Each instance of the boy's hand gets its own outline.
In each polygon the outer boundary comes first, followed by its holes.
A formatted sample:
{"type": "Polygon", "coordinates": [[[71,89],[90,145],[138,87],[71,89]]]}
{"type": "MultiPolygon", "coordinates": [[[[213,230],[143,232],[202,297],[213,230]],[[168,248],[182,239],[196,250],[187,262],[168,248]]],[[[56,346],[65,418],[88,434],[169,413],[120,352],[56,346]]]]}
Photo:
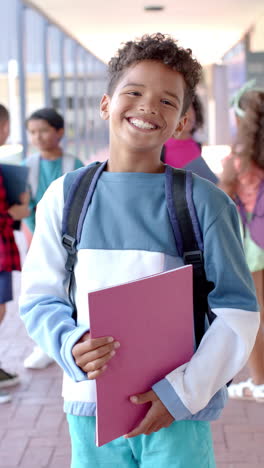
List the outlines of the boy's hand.
{"type": "Polygon", "coordinates": [[[152,433],[152,432],[156,432],[163,428],[170,426],[174,419],[158,397],[153,390],[137,395],[130,398],[131,402],[137,404],[143,404],[151,401],[151,406],[145,417],[138,426],[129,433],[124,436],[126,438],[134,437],[143,434],[148,435],[152,433]]]}
{"type": "Polygon", "coordinates": [[[15,204],[10,207],[8,211],[8,212],[13,219],[17,221],[22,219],[28,217],[30,213],[30,211],[28,207],[29,199],[29,193],[27,192],[22,192],[19,197],[21,204],[15,204]]]}
{"type": "Polygon", "coordinates": [[[72,354],[77,365],[85,372],[86,372],[89,379],[95,379],[101,375],[105,371],[107,367],[107,363],[115,354],[115,350],[120,347],[120,343],[116,341],[111,337],[106,337],[91,339],[89,332],[86,332],[75,345],[72,349],[72,354]]]}
{"type": "Polygon", "coordinates": [[[29,216],[30,212],[28,206],[23,204],[14,204],[9,208],[8,212],[12,217],[15,221],[20,220],[29,216]]]}

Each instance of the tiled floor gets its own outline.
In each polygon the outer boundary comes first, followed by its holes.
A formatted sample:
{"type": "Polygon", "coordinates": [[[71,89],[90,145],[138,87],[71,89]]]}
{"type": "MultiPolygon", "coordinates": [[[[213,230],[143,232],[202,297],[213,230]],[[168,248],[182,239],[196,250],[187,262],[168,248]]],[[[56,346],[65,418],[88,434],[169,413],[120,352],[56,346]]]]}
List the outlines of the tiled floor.
{"type": "MultiPolygon", "coordinates": [[[[18,372],[21,377],[21,384],[11,390],[13,397],[12,403],[0,405],[0,468],[70,468],[70,444],[65,417],[62,411],[61,386],[61,371],[55,363],[47,369],[40,371],[31,371],[23,368],[23,359],[29,354],[33,345],[26,333],[23,325],[18,316],[17,307],[17,302],[13,301],[8,307],[7,316],[0,330],[0,353],[2,364],[4,368],[18,372]]],[[[220,420],[212,425],[217,463],[217,468],[264,468],[264,403],[230,401],[227,406],[220,420]]],[[[19,287],[19,273],[14,276],[17,291],[19,287]]]]}

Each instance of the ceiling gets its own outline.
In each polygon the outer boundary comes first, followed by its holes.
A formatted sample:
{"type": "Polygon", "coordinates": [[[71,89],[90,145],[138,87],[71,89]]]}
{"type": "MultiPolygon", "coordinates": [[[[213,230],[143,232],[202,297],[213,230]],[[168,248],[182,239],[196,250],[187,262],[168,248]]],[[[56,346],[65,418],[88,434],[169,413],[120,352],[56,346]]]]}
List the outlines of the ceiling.
{"type": "Polygon", "coordinates": [[[238,41],[241,37],[264,13],[264,0],[191,0],[187,1],[167,0],[131,0],[34,0],[29,2],[38,7],[51,19],[59,24],[98,57],[107,62],[117,49],[121,42],[138,37],[145,33],[161,32],[171,34],[176,38],[183,47],[190,47],[196,57],[203,65],[218,62],[224,53],[238,41]],[[164,11],[145,12],[143,6],[160,5],[164,6],[164,11]]]}

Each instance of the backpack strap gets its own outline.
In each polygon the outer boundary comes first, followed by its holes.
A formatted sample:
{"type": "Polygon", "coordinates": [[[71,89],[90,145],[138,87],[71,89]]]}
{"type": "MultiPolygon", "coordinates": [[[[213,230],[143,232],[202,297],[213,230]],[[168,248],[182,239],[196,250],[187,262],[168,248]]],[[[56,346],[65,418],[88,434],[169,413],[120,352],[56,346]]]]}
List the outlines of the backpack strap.
{"type": "Polygon", "coordinates": [[[164,144],[162,147],[161,153],[161,157],[160,158],[163,163],[167,162],[165,161],[166,153],[166,148],[164,144]]]}
{"type": "Polygon", "coordinates": [[[75,168],[75,164],[76,158],[70,154],[66,153],[64,153],[62,159],[62,174],[73,171],[75,168]]]}
{"type": "Polygon", "coordinates": [[[33,199],[36,196],[38,187],[39,179],[40,158],[40,154],[36,153],[26,158],[25,163],[28,168],[29,168],[28,183],[29,184],[32,197],[33,199]]]}
{"type": "Polygon", "coordinates": [[[170,219],[178,252],[183,259],[185,264],[192,264],[193,268],[193,285],[194,307],[194,319],[196,346],[198,346],[205,332],[205,317],[207,314],[210,324],[214,318],[214,314],[208,310],[207,296],[212,288],[212,283],[207,281],[204,266],[203,249],[204,249],[202,237],[195,207],[193,203],[192,194],[192,173],[188,171],[173,168],[166,165],[166,174],[165,185],[167,204],[170,219]]]}
{"type": "Polygon", "coordinates": [[[107,162],[107,161],[100,163],[96,163],[79,171],[76,178],[70,186],[69,191],[67,192],[64,206],[62,224],[62,243],[68,254],[65,266],[70,275],[68,290],[69,297],[74,309],[73,316],[75,322],[77,318],[75,306],[72,296],[73,275],[77,252],[77,245],[80,240],[84,219],[95,189],[97,181],[107,162]]]}

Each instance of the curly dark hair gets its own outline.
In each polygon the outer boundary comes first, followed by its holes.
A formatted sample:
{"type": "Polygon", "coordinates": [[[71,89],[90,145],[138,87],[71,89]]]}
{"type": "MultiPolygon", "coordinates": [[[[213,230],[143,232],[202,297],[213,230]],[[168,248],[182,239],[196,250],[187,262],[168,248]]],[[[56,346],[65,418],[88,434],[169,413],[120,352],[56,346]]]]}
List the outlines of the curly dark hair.
{"type": "Polygon", "coordinates": [[[202,103],[198,95],[195,93],[193,98],[192,105],[194,110],[195,116],[195,124],[192,130],[191,131],[192,134],[199,129],[203,127],[204,123],[204,115],[202,103]]]}
{"type": "Polygon", "coordinates": [[[107,93],[111,96],[113,93],[118,82],[127,68],[131,65],[144,60],[154,60],[159,61],[176,71],[182,74],[185,82],[185,87],[184,100],[182,114],[184,114],[190,105],[194,96],[195,88],[201,78],[202,68],[199,62],[192,57],[192,50],[183,48],[178,46],[176,41],[170,36],[159,33],[149,35],[145,35],[138,39],[124,43],[122,47],[117,52],[116,56],[112,57],[108,65],[109,80],[107,93]]]}
{"type": "Polygon", "coordinates": [[[245,167],[252,160],[259,168],[264,169],[264,91],[251,90],[246,92],[241,98],[239,105],[245,111],[245,115],[241,120],[238,131],[237,141],[234,147],[234,151],[236,154],[236,148],[238,148],[237,154],[241,159],[245,167]]]}

